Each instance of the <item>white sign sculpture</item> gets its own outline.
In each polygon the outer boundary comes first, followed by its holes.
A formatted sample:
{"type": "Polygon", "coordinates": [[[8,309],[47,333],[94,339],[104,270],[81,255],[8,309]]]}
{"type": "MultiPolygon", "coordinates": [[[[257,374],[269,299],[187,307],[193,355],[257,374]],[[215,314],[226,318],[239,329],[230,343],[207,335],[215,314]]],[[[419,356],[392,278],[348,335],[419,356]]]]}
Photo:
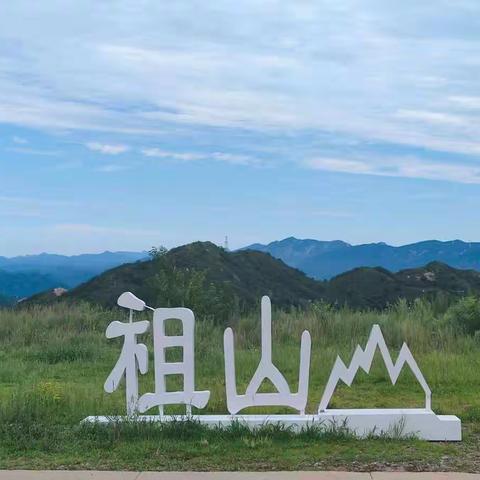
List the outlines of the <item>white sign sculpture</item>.
{"type": "MultiPolygon", "coordinates": [[[[210,391],[195,391],[194,344],[195,319],[193,312],[186,308],[163,308],[153,309],[127,291],[118,298],[118,304],[129,310],[129,323],[114,321],[107,327],[106,338],[124,337],[124,343],[118,361],[106,381],[104,388],[109,394],[117,389],[122,378],[125,377],[126,389],[127,418],[135,418],[142,421],[167,421],[186,419],[193,419],[209,426],[227,425],[235,421],[240,421],[253,428],[269,423],[286,425],[298,430],[313,424],[321,426],[337,425],[346,426],[361,438],[373,432],[380,433],[398,432],[399,425],[404,435],[415,435],[426,440],[461,440],[461,421],[454,415],[436,415],[431,409],[431,391],[408,347],[404,342],[395,363],[391,357],[379,326],[374,324],[364,350],[358,345],[348,367],[337,357],[327,383],[316,414],[305,414],[308,396],[311,341],[310,332],[304,331],[301,338],[298,391],[292,393],[285,378],[272,361],[271,306],[269,297],[263,297],[261,303],[261,358],[257,369],[244,394],[237,393],[234,351],[234,336],[231,327],[224,331],[225,378],[227,405],[230,415],[192,415],[192,406],[203,409],[209,400],[210,391]],[[339,381],[350,386],[360,368],[369,373],[375,353],[379,349],[392,383],[395,384],[404,366],[409,366],[425,393],[425,408],[386,409],[327,409],[339,381]],[[138,372],[145,374],[148,369],[148,354],[146,345],[137,342],[137,336],[148,332],[150,321],[133,322],[133,311],[142,311],[146,309],[153,310],[154,361],[155,371],[155,393],[144,393],[139,399],[138,386],[138,372]],[[241,410],[250,406],[285,406],[297,410],[298,414],[280,415],[237,415],[241,410]],[[183,375],[183,390],[171,392],[166,390],[166,378],[170,375],[183,375]],[[166,362],[165,350],[171,347],[181,347],[183,351],[183,362],[166,362]],[[180,320],[183,330],[182,335],[166,335],[165,322],[170,319],[180,320]],[[164,406],[171,404],[186,404],[186,415],[178,416],[165,415],[164,406]],[[267,378],[278,391],[274,393],[258,393],[260,386],[267,378]],[[139,415],[158,405],[160,415],[139,415]]],[[[108,422],[119,418],[91,416],[84,420],[92,422],[108,422]]]]}
{"type": "Polygon", "coordinates": [[[193,312],[186,308],[160,308],[154,310],[153,327],[154,334],[155,372],[155,393],[146,393],[139,399],[139,411],[144,412],[155,406],[159,406],[159,415],[164,416],[164,405],[173,404],[186,404],[186,414],[191,416],[191,407],[204,408],[208,401],[210,395],[210,391],[202,391],[198,392],[194,390],[194,331],[195,321],[193,312]],[[182,391],[166,392],[166,376],[171,375],[179,375],[183,376],[184,387],[182,391]],[[182,322],[183,334],[179,336],[168,336],[165,332],[165,322],[170,319],[177,319],[182,322]],[[165,350],[171,347],[183,347],[183,362],[166,362],[165,350]]]}
{"type": "Polygon", "coordinates": [[[144,375],[148,369],[148,354],[147,347],[143,344],[137,344],[136,336],[147,332],[149,328],[149,321],[133,322],[133,310],[142,311],[146,306],[144,302],[138,299],[130,292],[126,292],[119,297],[118,304],[123,307],[129,309],[129,323],[114,321],[108,327],[106,333],[106,338],[111,338],[124,337],[124,344],[119,358],[115,366],[105,382],[104,387],[106,392],[111,393],[117,389],[122,378],[125,376],[126,390],[127,415],[132,415],[137,411],[138,397],[138,381],[137,370],[144,375]]]}
{"type": "Polygon", "coordinates": [[[358,345],[348,369],[341,358],[337,357],[326,386],[319,407],[319,413],[326,411],[327,407],[339,381],[342,381],[350,387],[360,367],[367,373],[369,373],[377,348],[379,349],[392,383],[395,384],[405,364],[408,364],[411,370],[422,387],[425,393],[425,410],[431,410],[431,391],[427,383],[406,343],[403,344],[398,357],[396,363],[393,362],[380,329],[379,325],[373,325],[365,350],[358,345]]]}
{"type": "Polygon", "coordinates": [[[261,302],[261,341],[262,349],[260,362],[256,371],[246,390],[246,395],[237,395],[235,368],[233,329],[227,328],[224,333],[224,347],[227,408],[232,415],[249,406],[286,406],[298,410],[300,414],[304,415],[308,397],[309,372],[310,362],[311,338],[308,331],[303,332],[301,340],[299,378],[298,393],[291,393],[287,381],[272,361],[271,318],[271,305],[269,297],[263,296],[261,302]],[[279,393],[257,393],[260,387],[265,379],[270,380],[279,393]]]}

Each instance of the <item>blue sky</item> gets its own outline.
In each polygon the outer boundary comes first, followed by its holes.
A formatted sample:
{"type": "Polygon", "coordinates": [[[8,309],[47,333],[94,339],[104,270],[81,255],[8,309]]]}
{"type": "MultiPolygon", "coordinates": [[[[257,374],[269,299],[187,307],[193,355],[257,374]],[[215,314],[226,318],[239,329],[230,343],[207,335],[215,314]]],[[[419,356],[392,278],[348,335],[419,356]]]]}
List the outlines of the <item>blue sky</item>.
{"type": "Polygon", "coordinates": [[[480,6],[477,0],[392,1],[374,0],[204,2],[200,1],[14,1],[0,4],[0,255],[54,252],[71,254],[109,250],[141,250],[160,244],[170,247],[198,239],[222,243],[227,234],[232,247],[294,236],[360,243],[378,241],[401,244],[430,238],[480,240],[478,213],[480,202],[480,6]]]}

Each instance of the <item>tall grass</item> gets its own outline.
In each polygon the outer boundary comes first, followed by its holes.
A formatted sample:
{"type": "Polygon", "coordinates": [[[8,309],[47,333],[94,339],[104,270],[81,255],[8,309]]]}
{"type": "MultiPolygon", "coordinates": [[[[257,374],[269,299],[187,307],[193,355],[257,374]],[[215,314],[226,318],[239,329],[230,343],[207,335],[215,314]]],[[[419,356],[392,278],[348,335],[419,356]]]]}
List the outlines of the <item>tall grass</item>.
{"type": "MultiPolygon", "coordinates": [[[[50,307],[36,307],[20,310],[0,310],[0,429],[0,435],[11,440],[37,435],[30,429],[46,432],[47,428],[74,427],[86,416],[123,414],[125,410],[123,385],[113,395],[103,393],[103,383],[117,359],[122,341],[105,339],[104,332],[111,320],[125,320],[125,312],[99,309],[86,304],[70,305],[58,304],[50,307]]],[[[314,304],[307,310],[280,311],[274,308],[272,324],[274,361],[285,375],[293,390],[297,389],[300,339],[303,330],[308,329],[312,336],[312,355],[308,412],[316,411],[329,373],[338,353],[348,363],[357,344],[364,345],[373,324],[379,324],[394,357],[404,341],[409,345],[433,391],[433,407],[439,412],[456,413],[473,422],[480,421],[480,347],[478,336],[467,335],[445,319],[445,312],[434,304],[422,300],[409,304],[401,302],[382,312],[358,312],[346,308],[335,309],[325,304],[314,304]]],[[[391,385],[382,362],[376,359],[371,375],[359,374],[352,388],[340,387],[333,397],[334,406],[417,406],[422,404],[422,392],[413,376],[407,371],[402,374],[396,387],[391,385]]],[[[210,389],[211,395],[205,413],[226,413],[223,361],[223,328],[209,320],[198,318],[196,326],[196,384],[198,389],[210,389]]],[[[233,322],[239,391],[244,390],[257,366],[260,355],[260,313],[245,316],[233,322]]],[[[142,338],[150,350],[150,372],[141,378],[141,394],[154,389],[151,333],[142,338]]],[[[185,407],[168,407],[169,412],[182,413],[185,407]]],[[[268,410],[274,412],[290,411],[281,407],[268,410]]],[[[172,387],[180,387],[179,381],[172,381],[172,387]]]]}

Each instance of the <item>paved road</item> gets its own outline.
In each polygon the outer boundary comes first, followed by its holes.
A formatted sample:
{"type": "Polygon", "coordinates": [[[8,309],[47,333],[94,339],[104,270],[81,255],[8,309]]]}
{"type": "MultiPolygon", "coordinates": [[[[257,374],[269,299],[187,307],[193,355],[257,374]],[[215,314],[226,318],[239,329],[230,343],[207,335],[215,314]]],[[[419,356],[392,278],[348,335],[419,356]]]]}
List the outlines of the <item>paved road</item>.
{"type": "Polygon", "coordinates": [[[119,472],[97,471],[14,471],[0,470],[0,480],[135,480],[268,480],[480,480],[480,474],[452,473],[419,473],[385,472],[360,473],[352,472],[264,472],[251,473],[229,472],[201,473],[179,472],[119,472]]]}

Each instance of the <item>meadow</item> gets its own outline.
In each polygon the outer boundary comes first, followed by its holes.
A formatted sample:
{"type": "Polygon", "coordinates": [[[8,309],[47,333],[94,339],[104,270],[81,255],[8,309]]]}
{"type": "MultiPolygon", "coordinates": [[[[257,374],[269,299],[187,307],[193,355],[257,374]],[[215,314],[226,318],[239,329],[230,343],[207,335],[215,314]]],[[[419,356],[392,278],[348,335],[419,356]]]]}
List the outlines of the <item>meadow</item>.
{"type": "MultiPolygon", "coordinates": [[[[118,310],[104,310],[87,304],[42,306],[0,311],[0,468],[45,468],[157,470],[197,470],[384,469],[480,471],[480,337],[475,334],[477,300],[469,299],[450,307],[438,302],[417,301],[410,305],[402,301],[382,312],[356,311],[316,303],[307,310],[278,311],[273,300],[273,358],[294,391],[298,381],[299,349],[301,332],[307,328],[313,336],[308,413],[316,412],[327,378],[338,353],[347,364],[357,344],[364,345],[373,324],[379,323],[394,359],[403,342],[407,342],[432,390],[432,407],[437,414],[458,414],[464,426],[464,441],[460,443],[431,443],[414,439],[375,437],[359,440],[342,428],[322,431],[313,428],[296,435],[287,429],[269,427],[250,433],[239,424],[223,430],[208,430],[195,423],[150,426],[131,423],[107,426],[79,424],[85,416],[125,414],[125,397],[123,385],[113,394],[104,393],[103,384],[120,354],[121,341],[105,339],[105,329],[112,320],[126,320],[126,312],[118,310]]],[[[339,386],[330,406],[341,407],[423,407],[423,392],[410,371],[404,369],[395,387],[391,384],[379,354],[375,359],[370,376],[360,371],[351,388],[339,386]]],[[[196,318],[196,390],[211,390],[210,400],[202,413],[226,413],[223,360],[223,332],[225,327],[208,318],[196,318]]],[[[235,336],[238,387],[241,392],[251,379],[260,358],[260,311],[232,320],[235,336]]],[[[149,346],[150,372],[141,378],[140,393],[154,390],[151,333],[141,339],[149,346]]],[[[185,407],[173,406],[166,409],[167,413],[183,413],[185,407]]],[[[278,414],[290,411],[280,407],[260,410],[278,414]]],[[[171,389],[180,387],[179,379],[174,377],[167,387],[171,389]]],[[[179,358],[180,352],[174,351],[169,359],[179,358]]]]}

